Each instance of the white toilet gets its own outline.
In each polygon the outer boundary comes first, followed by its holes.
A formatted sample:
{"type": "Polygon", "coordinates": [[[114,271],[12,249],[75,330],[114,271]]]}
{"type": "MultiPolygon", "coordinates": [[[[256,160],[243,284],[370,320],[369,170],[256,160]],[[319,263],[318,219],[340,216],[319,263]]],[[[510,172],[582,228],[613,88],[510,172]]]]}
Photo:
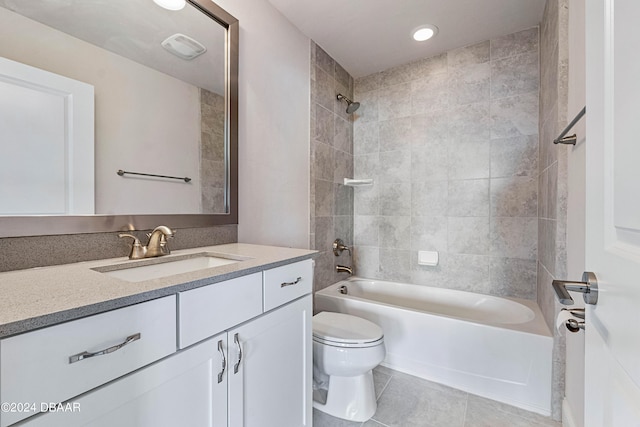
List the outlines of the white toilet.
{"type": "Polygon", "coordinates": [[[330,312],[320,312],[313,317],[313,344],[314,408],[336,417],[353,421],[365,421],[372,417],[376,410],[377,406],[373,380],[372,369],[382,362],[386,354],[384,344],[382,328],[367,320],[352,315],[330,312]]]}

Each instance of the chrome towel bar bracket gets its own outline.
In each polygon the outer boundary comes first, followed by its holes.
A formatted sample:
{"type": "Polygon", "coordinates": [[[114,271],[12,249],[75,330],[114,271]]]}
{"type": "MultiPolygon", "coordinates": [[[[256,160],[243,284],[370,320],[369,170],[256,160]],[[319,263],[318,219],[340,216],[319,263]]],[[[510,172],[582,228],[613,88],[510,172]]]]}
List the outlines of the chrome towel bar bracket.
{"type": "Polygon", "coordinates": [[[573,127],[586,113],[586,105],[567,126],[561,133],[553,142],[554,144],[558,144],[575,145],[577,140],[577,135],[575,134],[569,136],[565,136],[573,127]]]}

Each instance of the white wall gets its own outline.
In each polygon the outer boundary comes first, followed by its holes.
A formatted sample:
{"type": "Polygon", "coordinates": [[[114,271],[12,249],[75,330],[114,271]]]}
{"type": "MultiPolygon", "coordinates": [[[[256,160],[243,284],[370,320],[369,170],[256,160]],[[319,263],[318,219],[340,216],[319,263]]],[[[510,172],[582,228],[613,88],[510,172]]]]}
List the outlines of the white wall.
{"type": "Polygon", "coordinates": [[[216,0],[218,4],[239,20],[240,28],[239,97],[239,217],[238,237],[241,242],[308,248],[309,243],[309,163],[310,84],[309,57],[310,40],[289,22],[267,0],[216,0]]]}
{"type": "Polygon", "coordinates": [[[0,39],[7,41],[0,44],[0,56],[87,83],[95,86],[95,135],[96,213],[200,213],[199,156],[200,128],[200,101],[198,88],[87,43],[0,7],[0,39]],[[167,175],[188,176],[194,180],[190,183],[124,178],[115,174],[118,169],[167,175]]]}
{"type": "MultiPolygon", "coordinates": [[[[575,148],[569,148],[568,163],[567,238],[567,271],[569,280],[579,280],[585,268],[585,150],[586,143],[585,132],[585,120],[584,118],[573,128],[578,137],[575,148]]],[[[585,105],[586,100],[585,75],[585,45],[584,0],[569,0],[569,58],[568,119],[572,119],[585,105]]],[[[576,427],[584,426],[584,332],[567,333],[566,346],[566,378],[565,389],[566,403],[576,427]]],[[[583,298],[574,295],[575,301],[581,303],[583,298]]]]}

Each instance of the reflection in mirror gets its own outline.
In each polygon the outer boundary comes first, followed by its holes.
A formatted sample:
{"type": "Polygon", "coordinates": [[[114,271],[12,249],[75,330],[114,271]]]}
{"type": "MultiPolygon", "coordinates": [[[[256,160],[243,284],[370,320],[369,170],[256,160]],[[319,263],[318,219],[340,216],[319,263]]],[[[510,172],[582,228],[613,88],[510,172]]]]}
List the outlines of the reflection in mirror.
{"type": "MultiPolygon", "coordinates": [[[[74,215],[91,213],[85,206],[92,205],[95,214],[115,216],[111,226],[90,226],[78,232],[117,230],[125,225],[117,223],[117,216],[126,215],[130,229],[133,215],[228,213],[231,221],[223,220],[212,223],[233,223],[237,217],[235,196],[230,193],[237,173],[237,160],[233,157],[237,123],[232,115],[237,108],[237,100],[230,98],[238,88],[229,89],[229,79],[237,80],[237,49],[230,53],[227,43],[231,16],[211,3],[201,5],[195,0],[179,11],[164,10],[151,0],[0,0],[0,37],[7,42],[0,44],[0,56],[13,65],[25,67],[21,79],[0,68],[0,112],[0,145],[7,154],[10,147],[25,147],[11,160],[13,172],[40,170],[44,173],[24,173],[19,184],[4,176],[2,181],[12,183],[13,198],[1,193],[0,215],[74,215]],[[95,118],[79,116],[88,108],[69,109],[71,93],[32,81],[28,69],[41,71],[93,89],[95,118]],[[49,96],[51,107],[37,102],[39,94],[31,101],[41,108],[29,116],[37,131],[25,133],[26,124],[10,120],[11,116],[2,112],[13,110],[14,116],[26,118],[6,95],[23,99],[35,88],[49,96]],[[95,200],[78,200],[89,196],[77,191],[77,181],[91,183],[91,172],[86,172],[88,160],[74,158],[73,153],[84,145],[94,153],[95,200]],[[7,204],[7,199],[43,199],[36,195],[60,193],[63,201],[50,202],[50,207],[30,203],[16,207],[7,204]],[[82,120],[84,127],[94,119],[93,131],[75,134],[73,124],[82,120]],[[162,176],[118,174],[118,170],[162,176]],[[45,183],[56,190],[47,193],[45,183]],[[211,17],[212,10],[224,16],[211,17]],[[77,211],[75,203],[85,207],[77,211]]],[[[198,225],[208,222],[199,217],[198,225]]]]}

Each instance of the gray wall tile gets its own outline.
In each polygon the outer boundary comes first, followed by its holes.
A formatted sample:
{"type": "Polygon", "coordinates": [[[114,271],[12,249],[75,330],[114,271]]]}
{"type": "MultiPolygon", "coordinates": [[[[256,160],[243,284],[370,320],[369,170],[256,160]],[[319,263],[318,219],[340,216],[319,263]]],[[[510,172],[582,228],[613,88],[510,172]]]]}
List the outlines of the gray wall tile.
{"type": "Polygon", "coordinates": [[[379,126],[378,122],[368,122],[356,121],[354,124],[353,149],[354,155],[364,155],[377,152],[379,151],[379,126]]]}
{"type": "Polygon", "coordinates": [[[378,176],[381,183],[406,182],[411,181],[411,152],[408,150],[404,151],[398,151],[380,152],[379,157],[380,167],[378,176]]]}
{"type": "Polygon", "coordinates": [[[537,214],[537,198],[538,184],[536,179],[527,177],[512,177],[508,178],[499,178],[491,179],[491,215],[496,216],[529,217],[535,217],[537,214]]]}
{"type": "Polygon", "coordinates": [[[448,52],[447,54],[448,64],[449,68],[453,68],[488,62],[490,58],[490,41],[485,41],[480,43],[456,49],[448,52]]]}
{"type": "Polygon", "coordinates": [[[368,264],[367,273],[389,278],[390,265],[410,265],[410,274],[394,272],[415,283],[427,284],[501,295],[516,295],[534,299],[536,270],[530,268],[537,252],[538,122],[538,84],[537,27],[397,67],[356,80],[354,92],[363,96],[357,101],[371,103],[354,122],[355,178],[374,178],[375,184],[371,187],[356,188],[354,192],[355,238],[366,251],[356,261],[368,264]],[[441,263],[434,267],[417,265],[417,250],[439,250],[441,263]],[[367,255],[387,264],[387,270],[376,271],[367,255]],[[520,266],[526,280],[509,283],[520,266]],[[381,250],[398,250],[409,251],[401,256],[381,250]],[[490,279],[490,269],[498,280],[495,284],[490,279]],[[496,78],[491,92],[492,69],[496,78]],[[407,99],[411,100],[411,109],[407,111],[407,99]],[[511,261],[512,256],[525,258],[511,261]]]}
{"type": "Polygon", "coordinates": [[[381,278],[380,268],[379,247],[363,246],[357,246],[354,248],[353,259],[356,276],[373,279],[377,279],[381,278]]]}
{"type": "Polygon", "coordinates": [[[522,176],[536,176],[538,172],[538,134],[533,135],[499,139],[495,139],[491,141],[491,177],[497,177],[522,176]]]}
{"type": "MultiPolygon", "coordinates": [[[[415,80],[411,83],[410,92],[411,107],[410,112],[413,115],[423,114],[430,111],[446,109],[448,105],[448,95],[447,74],[436,74],[425,78],[415,80]]],[[[395,86],[390,89],[394,89],[399,86],[395,86]]]]}
{"type": "Polygon", "coordinates": [[[518,95],[512,97],[495,100],[491,102],[491,138],[504,138],[525,135],[532,135],[538,133],[538,92],[518,95]]]}
{"type": "Polygon", "coordinates": [[[531,52],[494,61],[491,62],[491,95],[494,99],[499,98],[537,91],[539,86],[538,65],[538,55],[537,51],[531,52]]]}
{"type": "Polygon", "coordinates": [[[378,121],[379,113],[379,106],[380,90],[378,89],[369,92],[365,92],[359,95],[358,99],[356,101],[360,102],[360,107],[353,115],[354,123],[361,122],[374,122],[378,121]]]}
{"type": "Polygon", "coordinates": [[[334,72],[335,62],[321,47],[316,45],[315,50],[315,64],[332,77],[334,72]]]}
{"type": "Polygon", "coordinates": [[[411,217],[407,216],[383,216],[379,218],[379,245],[383,248],[391,248],[408,250],[411,246],[410,234],[411,230],[411,217]]]}
{"type": "Polygon", "coordinates": [[[353,203],[354,205],[353,187],[345,186],[344,185],[335,183],[333,187],[334,203],[334,208],[333,215],[353,215],[353,203]]]}
{"type": "Polygon", "coordinates": [[[411,183],[407,182],[400,183],[395,183],[391,184],[387,183],[381,183],[378,185],[379,191],[379,214],[385,216],[390,216],[399,215],[410,216],[411,212],[411,198],[412,194],[411,187],[411,183]]]}
{"type": "Polygon", "coordinates": [[[335,81],[332,76],[325,71],[318,67],[316,69],[315,92],[315,98],[317,103],[328,110],[333,111],[336,98],[335,89],[335,81]]]}
{"type": "Polygon", "coordinates": [[[447,287],[451,289],[455,289],[475,292],[483,294],[487,294],[491,292],[490,271],[489,264],[490,258],[486,256],[467,254],[457,254],[449,253],[447,260],[447,269],[451,272],[448,276],[447,287]]]}
{"type": "Polygon", "coordinates": [[[449,140],[448,111],[444,110],[438,110],[419,115],[413,115],[411,118],[411,143],[413,149],[418,149],[434,144],[446,145],[449,140]]]}
{"type": "Polygon", "coordinates": [[[334,128],[333,145],[335,149],[351,154],[353,154],[353,130],[351,122],[337,116],[334,117],[334,128]]]}
{"type": "Polygon", "coordinates": [[[489,216],[489,179],[481,179],[479,180],[455,180],[449,181],[449,192],[448,215],[456,217],[477,216],[489,216]]]}
{"type": "Polygon", "coordinates": [[[379,90],[378,105],[378,116],[379,120],[383,121],[397,118],[406,117],[411,115],[411,83],[404,83],[388,87],[383,87],[379,90]]]}
{"type": "Polygon", "coordinates": [[[376,215],[358,215],[354,217],[354,244],[360,246],[372,246],[379,247],[379,217],[376,215]]]}
{"type": "Polygon", "coordinates": [[[334,149],[330,145],[317,141],[313,143],[314,155],[313,159],[314,163],[315,178],[330,181],[334,181],[334,149]]]}
{"type": "Polygon", "coordinates": [[[487,141],[491,138],[490,117],[490,102],[481,102],[462,106],[452,107],[449,111],[448,117],[449,125],[449,137],[452,144],[457,144],[461,142],[480,141],[487,141]]]}
{"type": "MultiPolygon", "coordinates": [[[[310,246],[319,251],[314,272],[314,289],[319,290],[345,277],[335,272],[335,263],[352,264],[346,253],[337,258],[332,254],[332,243],[336,237],[342,238],[347,245],[352,245],[354,240],[354,195],[353,188],[342,185],[344,178],[354,178],[354,143],[353,132],[354,122],[351,116],[345,113],[346,105],[336,99],[336,93],[341,93],[352,98],[354,86],[353,79],[344,69],[316,44],[311,41],[311,101],[310,112],[311,116],[310,219],[310,246]]],[[[358,152],[378,151],[377,126],[377,92],[368,93],[369,104],[359,112],[366,113],[358,122],[359,129],[358,152]]],[[[377,212],[377,199],[374,199],[375,208],[377,212]]],[[[377,192],[371,193],[377,196],[377,192]]]]}
{"type": "Polygon", "coordinates": [[[410,250],[404,250],[381,248],[379,250],[380,274],[381,278],[385,280],[400,282],[409,282],[411,277],[410,262],[410,250]]]}
{"type": "Polygon", "coordinates": [[[448,252],[451,254],[468,254],[487,255],[489,252],[489,230],[489,217],[448,217],[448,252]]]}
{"type": "Polygon", "coordinates": [[[368,76],[360,77],[355,80],[355,95],[359,96],[363,93],[373,91],[379,89],[381,85],[382,78],[382,74],[380,71],[379,73],[375,73],[368,76]]]}
{"type": "Polygon", "coordinates": [[[521,259],[492,257],[490,260],[490,267],[491,285],[493,289],[493,293],[504,296],[536,300],[537,263],[535,260],[525,260],[521,259]]]}
{"type": "Polygon", "coordinates": [[[415,182],[411,183],[411,192],[410,196],[411,208],[410,214],[413,216],[445,216],[447,211],[448,197],[448,181],[428,181],[426,182],[415,182]]]}
{"type": "Polygon", "coordinates": [[[448,236],[447,232],[448,228],[448,221],[447,217],[419,216],[413,216],[411,219],[411,228],[410,232],[411,246],[411,251],[436,251],[447,252],[448,236]]]}
{"type": "Polygon", "coordinates": [[[495,217],[491,219],[491,255],[501,257],[511,257],[515,258],[535,260],[537,255],[537,234],[538,222],[536,218],[495,217]]]}
{"type": "Polygon", "coordinates": [[[426,145],[419,149],[416,149],[411,152],[411,181],[417,181],[447,180],[448,175],[448,146],[444,144],[435,143],[426,145]]]}
{"type": "Polygon", "coordinates": [[[490,97],[492,86],[492,68],[494,67],[487,62],[454,69],[449,76],[449,101],[451,105],[460,105],[474,103],[484,101],[490,97]]]}
{"type": "Polygon", "coordinates": [[[496,38],[491,40],[491,59],[493,60],[512,56],[531,51],[538,51],[538,27],[532,27],[532,28],[496,38]]]}
{"type": "Polygon", "coordinates": [[[453,142],[448,145],[448,149],[449,179],[469,179],[490,178],[490,141],[463,142],[453,142]]]}
{"type": "Polygon", "coordinates": [[[379,215],[379,199],[378,190],[379,184],[374,184],[373,186],[363,187],[357,189],[354,193],[354,214],[359,215],[379,215]]]}
{"type": "Polygon", "coordinates": [[[330,145],[333,145],[333,141],[335,130],[334,116],[333,112],[321,106],[317,106],[315,110],[315,139],[320,142],[330,145]]]}
{"type": "Polygon", "coordinates": [[[447,53],[443,53],[438,55],[421,59],[413,62],[410,64],[413,72],[413,80],[439,74],[447,73],[447,53]]]}
{"type": "Polygon", "coordinates": [[[379,150],[382,152],[386,151],[407,150],[411,148],[411,118],[408,117],[381,122],[379,124],[379,150]]]}

